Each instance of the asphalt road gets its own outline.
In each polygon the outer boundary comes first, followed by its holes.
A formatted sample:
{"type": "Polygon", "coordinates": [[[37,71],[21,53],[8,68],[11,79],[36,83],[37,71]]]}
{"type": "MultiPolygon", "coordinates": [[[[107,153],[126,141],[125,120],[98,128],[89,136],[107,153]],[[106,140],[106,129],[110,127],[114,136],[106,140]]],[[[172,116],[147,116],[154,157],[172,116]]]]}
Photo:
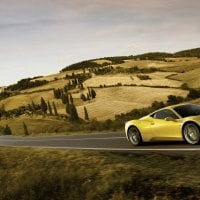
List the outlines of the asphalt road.
{"type": "Polygon", "coordinates": [[[117,151],[123,151],[144,152],[161,152],[165,151],[170,152],[195,152],[200,151],[200,145],[190,145],[183,142],[167,142],[147,143],[142,146],[136,147],[132,146],[126,139],[123,133],[111,133],[107,134],[98,134],[76,135],[62,136],[40,137],[26,137],[4,136],[0,136],[0,146],[15,147],[27,147],[42,148],[65,149],[89,150],[117,151]]]}

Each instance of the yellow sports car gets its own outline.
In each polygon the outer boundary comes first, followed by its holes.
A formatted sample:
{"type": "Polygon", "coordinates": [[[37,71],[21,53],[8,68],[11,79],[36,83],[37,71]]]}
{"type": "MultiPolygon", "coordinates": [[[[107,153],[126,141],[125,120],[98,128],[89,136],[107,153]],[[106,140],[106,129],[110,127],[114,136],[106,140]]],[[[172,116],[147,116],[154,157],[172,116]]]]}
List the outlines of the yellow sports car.
{"type": "Polygon", "coordinates": [[[200,141],[200,105],[190,104],[182,104],[180,105],[170,106],[156,111],[148,115],[143,117],[138,120],[134,120],[128,121],[125,125],[125,131],[127,139],[135,146],[140,145],[144,142],[157,141],[179,141],[183,140],[190,144],[198,144],[200,141]]]}

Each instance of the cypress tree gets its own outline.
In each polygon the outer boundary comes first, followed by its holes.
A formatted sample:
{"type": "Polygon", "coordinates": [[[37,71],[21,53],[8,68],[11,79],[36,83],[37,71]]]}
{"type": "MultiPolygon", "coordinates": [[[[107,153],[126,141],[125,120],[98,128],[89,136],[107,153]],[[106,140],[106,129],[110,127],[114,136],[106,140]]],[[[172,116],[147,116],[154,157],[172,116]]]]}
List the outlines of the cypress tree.
{"type": "Polygon", "coordinates": [[[0,119],[2,116],[6,116],[7,114],[7,112],[6,112],[4,104],[3,104],[0,109],[0,119]]]}
{"type": "Polygon", "coordinates": [[[53,105],[54,114],[57,116],[58,114],[56,106],[54,102],[52,103],[53,105]]]}
{"type": "Polygon", "coordinates": [[[86,107],[84,107],[85,120],[89,120],[89,118],[88,113],[86,107]]]}
{"type": "Polygon", "coordinates": [[[79,119],[78,113],[76,108],[74,104],[70,104],[70,120],[73,121],[78,121],[79,119]]]}
{"type": "Polygon", "coordinates": [[[45,98],[41,97],[41,108],[44,115],[47,114],[47,108],[48,110],[47,104],[44,99],[45,98]]]}
{"type": "Polygon", "coordinates": [[[70,104],[68,102],[66,105],[66,113],[69,114],[70,114],[70,104]]]}
{"type": "Polygon", "coordinates": [[[68,84],[69,88],[71,85],[72,87],[71,80],[69,80],[68,84]]]}
{"type": "Polygon", "coordinates": [[[32,103],[32,109],[34,113],[36,110],[36,106],[33,100],[32,103]]]}
{"type": "Polygon", "coordinates": [[[91,92],[91,97],[94,98],[96,97],[96,93],[94,89],[92,87],[91,92]]]}
{"type": "Polygon", "coordinates": [[[24,135],[27,136],[29,135],[28,129],[26,124],[25,123],[24,121],[23,123],[24,135]]]}
{"type": "Polygon", "coordinates": [[[57,92],[58,100],[61,96],[61,93],[59,88],[58,87],[57,92]]]}
{"type": "Polygon", "coordinates": [[[55,98],[57,98],[57,94],[56,89],[53,89],[53,93],[55,98]]]}
{"type": "Polygon", "coordinates": [[[88,88],[88,91],[89,97],[92,97],[90,88],[88,88]]]}
{"type": "Polygon", "coordinates": [[[87,100],[90,100],[90,96],[88,92],[87,95],[87,100]]]}
{"type": "Polygon", "coordinates": [[[48,106],[49,114],[52,115],[52,108],[50,102],[48,100],[48,106]]]}
{"type": "Polygon", "coordinates": [[[71,93],[69,93],[69,96],[70,102],[68,103],[73,104],[74,102],[74,101],[71,93]]]}
{"type": "Polygon", "coordinates": [[[69,102],[68,97],[68,95],[64,94],[63,94],[61,99],[63,104],[67,104],[69,102]]]}
{"type": "Polygon", "coordinates": [[[63,89],[66,94],[68,91],[68,86],[66,84],[63,89]]]}
{"type": "Polygon", "coordinates": [[[80,84],[80,89],[83,90],[84,88],[83,83],[80,84]]]}
{"type": "Polygon", "coordinates": [[[6,126],[4,129],[4,135],[12,135],[12,131],[10,127],[7,125],[6,126]]]}

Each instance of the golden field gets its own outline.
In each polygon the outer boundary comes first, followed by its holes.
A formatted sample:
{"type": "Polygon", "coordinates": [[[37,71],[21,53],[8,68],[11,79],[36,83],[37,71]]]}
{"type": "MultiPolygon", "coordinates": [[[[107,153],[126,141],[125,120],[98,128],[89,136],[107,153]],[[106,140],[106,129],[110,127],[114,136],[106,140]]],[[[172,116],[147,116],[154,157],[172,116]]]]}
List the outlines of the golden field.
{"type": "MultiPolygon", "coordinates": [[[[137,66],[140,68],[156,68],[163,71],[158,71],[146,74],[151,79],[145,80],[140,80],[137,73],[122,73],[110,72],[104,75],[94,75],[83,83],[85,89],[81,91],[78,88],[71,91],[79,114],[81,118],[84,118],[84,106],[87,108],[90,119],[105,120],[114,118],[116,114],[126,113],[135,108],[140,108],[149,106],[154,101],[167,101],[167,96],[172,95],[181,96],[185,97],[188,92],[180,89],[183,83],[187,83],[189,87],[196,88],[200,88],[200,80],[199,76],[200,72],[200,58],[167,58],[166,61],[148,60],[125,60],[125,63],[112,65],[114,69],[118,67],[126,68],[137,66]],[[97,94],[96,98],[92,100],[84,102],[80,98],[81,93],[87,94],[87,87],[94,87],[97,94]],[[99,88],[100,86],[104,88],[99,88]]],[[[57,107],[59,114],[66,114],[65,106],[60,99],[55,99],[53,93],[53,89],[62,88],[67,84],[69,80],[65,78],[66,74],[70,75],[74,72],[75,74],[83,72],[82,68],[81,70],[73,70],[51,75],[45,76],[32,80],[46,80],[50,81],[48,84],[41,86],[20,91],[21,94],[15,95],[0,101],[0,108],[3,104],[6,110],[14,109],[24,105],[30,104],[33,102],[39,104],[42,96],[46,101],[54,101],[57,107]]],[[[103,59],[99,59],[92,61],[100,64],[111,61],[103,59]]]]}
{"type": "Polygon", "coordinates": [[[182,83],[181,81],[175,80],[171,80],[165,77],[172,75],[174,74],[170,72],[155,72],[147,75],[152,79],[146,80],[141,80],[134,74],[121,74],[101,75],[95,76],[90,79],[86,81],[85,81],[84,85],[87,87],[99,87],[100,85],[104,86],[102,85],[110,86],[119,84],[119,83],[123,85],[140,85],[155,86],[159,86],[164,87],[162,86],[175,87],[180,87],[182,83]]]}
{"type": "Polygon", "coordinates": [[[118,114],[119,114],[128,112],[134,108],[139,108],[146,107],[151,105],[153,101],[157,100],[158,101],[166,101],[168,95],[175,94],[178,96],[186,96],[188,92],[183,90],[178,89],[166,88],[161,88],[141,87],[132,87],[126,86],[122,87],[115,87],[99,89],[96,89],[97,95],[97,97],[93,100],[88,103],[78,106],[77,107],[80,117],[84,117],[84,108],[83,108],[85,105],[88,111],[90,119],[97,118],[95,119],[100,120],[113,119],[117,113],[118,114]]]}

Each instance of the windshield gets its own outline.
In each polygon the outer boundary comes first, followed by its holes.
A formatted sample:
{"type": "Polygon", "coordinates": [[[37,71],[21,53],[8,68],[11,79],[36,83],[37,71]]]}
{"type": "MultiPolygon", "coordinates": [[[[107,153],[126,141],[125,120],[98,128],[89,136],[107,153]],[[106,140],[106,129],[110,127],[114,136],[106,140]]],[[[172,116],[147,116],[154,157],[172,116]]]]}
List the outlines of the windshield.
{"type": "Polygon", "coordinates": [[[184,118],[185,117],[200,115],[200,105],[188,104],[190,105],[183,105],[175,107],[174,108],[174,109],[180,116],[184,118]]]}

